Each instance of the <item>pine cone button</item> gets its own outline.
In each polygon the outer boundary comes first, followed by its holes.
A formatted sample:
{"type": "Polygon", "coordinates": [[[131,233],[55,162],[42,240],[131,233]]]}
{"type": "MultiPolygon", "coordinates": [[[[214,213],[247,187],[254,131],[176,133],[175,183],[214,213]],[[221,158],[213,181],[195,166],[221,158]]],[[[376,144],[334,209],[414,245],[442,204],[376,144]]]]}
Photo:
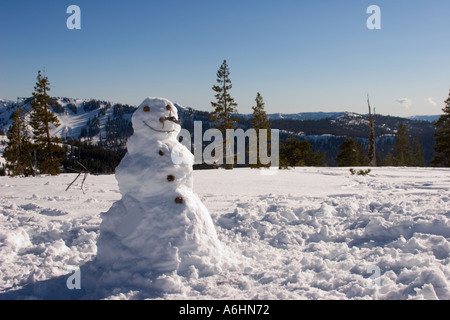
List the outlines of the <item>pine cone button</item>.
{"type": "Polygon", "coordinates": [[[182,204],[184,201],[182,197],[178,197],[175,199],[175,203],[180,204],[182,204]]]}
{"type": "Polygon", "coordinates": [[[175,176],[171,175],[168,175],[167,179],[169,182],[173,182],[175,180],[175,176]]]}
{"type": "Polygon", "coordinates": [[[164,154],[165,154],[163,150],[160,150],[159,153],[160,156],[164,156],[164,154]]]}

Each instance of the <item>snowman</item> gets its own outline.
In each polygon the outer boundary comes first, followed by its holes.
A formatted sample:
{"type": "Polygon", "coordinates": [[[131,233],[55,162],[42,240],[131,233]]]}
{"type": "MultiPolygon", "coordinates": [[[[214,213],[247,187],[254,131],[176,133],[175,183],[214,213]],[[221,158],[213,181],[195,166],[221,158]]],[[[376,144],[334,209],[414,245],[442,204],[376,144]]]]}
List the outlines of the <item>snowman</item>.
{"type": "Polygon", "coordinates": [[[116,170],[116,175],[122,199],[116,202],[107,213],[103,213],[99,238],[97,242],[98,252],[94,263],[101,272],[100,280],[104,284],[142,286],[159,276],[173,274],[184,276],[194,273],[199,276],[206,276],[218,273],[221,267],[222,248],[217,236],[210,214],[193,190],[193,168],[194,158],[191,152],[178,141],[177,137],[181,129],[177,110],[172,102],[161,98],[146,98],[133,115],[132,122],[134,133],[127,142],[128,152],[116,170]]]}

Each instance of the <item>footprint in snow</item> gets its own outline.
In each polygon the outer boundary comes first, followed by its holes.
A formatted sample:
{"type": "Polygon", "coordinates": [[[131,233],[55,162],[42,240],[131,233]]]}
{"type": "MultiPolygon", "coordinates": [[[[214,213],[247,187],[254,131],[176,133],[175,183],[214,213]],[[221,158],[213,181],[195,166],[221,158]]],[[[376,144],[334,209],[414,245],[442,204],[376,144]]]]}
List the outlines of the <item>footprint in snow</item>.
{"type": "Polygon", "coordinates": [[[38,210],[42,208],[36,204],[32,203],[28,203],[30,204],[27,204],[20,206],[23,210],[28,211],[38,210]]]}
{"type": "Polygon", "coordinates": [[[43,208],[38,205],[33,203],[29,203],[21,206],[22,209],[28,211],[37,211],[35,212],[42,215],[51,216],[63,216],[68,214],[69,213],[61,210],[47,208],[43,208]]]}
{"type": "Polygon", "coordinates": [[[43,209],[39,212],[38,213],[42,215],[51,216],[61,216],[68,215],[68,212],[63,211],[56,209],[50,209],[46,208],[48,209],[43,209]]]}

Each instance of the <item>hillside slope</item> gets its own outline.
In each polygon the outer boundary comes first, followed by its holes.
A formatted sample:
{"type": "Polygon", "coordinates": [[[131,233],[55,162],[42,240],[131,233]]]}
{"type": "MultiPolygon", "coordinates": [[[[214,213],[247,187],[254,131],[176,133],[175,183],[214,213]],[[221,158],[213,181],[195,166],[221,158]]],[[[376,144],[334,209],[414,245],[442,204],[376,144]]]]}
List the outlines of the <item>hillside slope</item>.
{"type": "MultiPolygon", "coordinates": [[[[133,133],[130,118],[137,107],[128,105],[116,104],[107,101],[64,98],[55,98],[52,110],[60,120],[61,126],[52,130],[52,134],[65,139],[69,138],[87,140],[107,149],[121,151],[125,150],[127,138],[133,133]]],[[[332,166],[339,151],[338,146],[348,137],[355,138],[364,144],[369,136],[368,119],[366,115],[349,112],[308,112],[293,114],[268,114],[273,129],[280,129],[282,139],[288,135],[293,134],[302,139],[309,139],[315,150],[327,153],[327,163],[332,166]]],[[[378,115],[375,124],[375,131],[377,139],[377,149],[382,159],[392,150],[393,138],[400,122],[406,123],[411,136],[418,136],[423,150],[427,165],[433,157],[434,133],[434,123],[422,119],[432,120],[438,118],[436,116],[413,118],[412,119],[388,116],[378,115]]],[[[183,128],[194,134],[194,121],[202,121],[204,130],[210,128],[209,113],[177,105],[183,128]]],[[[11,124],[11,116],[17,106],[16,102],[0,99],[0,132],[6,132],[11,124]]],[[[246,129],[251,126],[251,115],[237,114],[239,127],[246,129]]],[[[21,107],[27,112],[31,110],[30,99],[21,101],[21,107]]]]}

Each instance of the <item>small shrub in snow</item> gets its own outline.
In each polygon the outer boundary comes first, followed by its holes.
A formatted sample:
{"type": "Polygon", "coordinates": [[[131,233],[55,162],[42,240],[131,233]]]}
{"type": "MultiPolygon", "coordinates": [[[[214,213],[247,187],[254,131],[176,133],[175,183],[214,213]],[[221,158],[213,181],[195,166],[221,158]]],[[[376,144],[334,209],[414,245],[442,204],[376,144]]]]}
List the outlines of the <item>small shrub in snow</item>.
{"type": "Polygon", "coordinates": [[[360,170],[356,171],[355,169],[351,168],[349,170],[352,175],[356,175],[355,174],[359,176],[367,176],[369,173],[370,175],[371,169],[364,170],[360,170]]]}

